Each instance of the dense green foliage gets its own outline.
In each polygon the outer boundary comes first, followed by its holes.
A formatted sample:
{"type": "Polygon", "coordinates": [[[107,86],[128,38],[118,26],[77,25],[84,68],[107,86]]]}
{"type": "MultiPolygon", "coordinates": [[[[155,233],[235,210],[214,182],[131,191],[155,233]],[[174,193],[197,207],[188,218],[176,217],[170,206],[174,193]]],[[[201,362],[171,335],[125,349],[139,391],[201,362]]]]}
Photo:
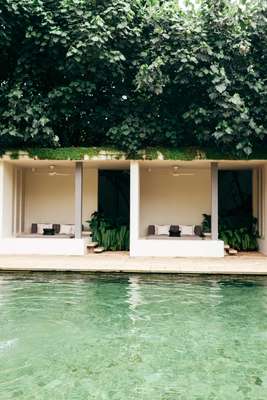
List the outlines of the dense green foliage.
{"type": "MultiPolygon", "coordinates": [[[[257,219],[253,218],[240,225],[235,221],[231,218],[219,218],[219,238],[224,241],[225,245],[229,245],[230,247],[235,249],[239,251],[254,251],[258,249],[258,244],[257,240],[259,236],[257,229],[257,219]]],[[[204,233],[211,232],[211,215],[203,214],[202,228],[204,233]]]]}
{"type": "Polygon", "coordinates": [[[229,245],[230,247],[235,249],[239,251],[256,251],[258,248],[258,244],[257,239],[258,237],[255,231],[253,231],[246,227],[242,227],[244,228],[226,229],[222,229],[220,232],[220,239],[224,241],[224,243],[229,245]]]}
{"type": "Polygon", "coordinates": [[[51,146],[89,146],[110,145],[118,147],[131,154],[147,146],[160,146],[173,147],[199,145],[213,146],[247,155],[251,153],[253,146],[266,142],[267,100],[266,76],[267,38],[267,14],[266,1],[202,0],[199,7],[178,8],[177,1],[136,0],[0,0],[0,147],[51,146]]]}
{"type": "Polygon", "coordinates": [[[92,233],[92,238],[93,242],[97,242],[99,246],[104,248],[105,250],[118,251],[129,250],[129,226],[120,223],[120,221],[114,221],[98,212],[92,214],[91,218],[88,222],[92,233]]]}
{"type": "MultiPolygon", "coordinates": [[[[134,154],[135,159],[146,160],[154,160],[158,159],[163,160],[182,160],[186,161],[197,160],[234,160],[232,159],[241,160],[239,159],[263,160],[267,160],[267,147],[255,148],[253,152],[248,157],[243,153],[224,152],[221,148],[186,147],[172,148],[152,147],[154,148],[146,147],[146,149],[141,149],[134,154]]],[[[58,147],[54,148],[42,147],[24,148],[23,151],[16,149],[6,151],[5,149],[0,148],[0,155],[6,154],[12,159],[17,159],[26,156],[34,159],[49,160],[86,160],[99,158],[102,159],[125,159],[130,156],[133,157],[133,156],[116,148],[102,146],[100,147],[58,147]]]]}

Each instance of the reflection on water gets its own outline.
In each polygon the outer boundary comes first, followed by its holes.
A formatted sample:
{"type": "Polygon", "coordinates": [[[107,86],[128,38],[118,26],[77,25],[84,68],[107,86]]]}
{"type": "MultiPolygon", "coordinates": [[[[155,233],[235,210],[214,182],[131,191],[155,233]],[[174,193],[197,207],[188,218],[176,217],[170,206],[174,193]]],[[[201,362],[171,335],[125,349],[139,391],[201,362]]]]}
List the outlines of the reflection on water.
{"type": "Polygon", "coordinates": [[[137,400],[204,400],[208,399],[217,400],[262,400],[266,398],[267,388],[267,279],[260,277],[250,278],[205,277],[173,275],[141,275],[41,274],[1,274],[0,279],[0,400],[56,399],[137,400]]]}
{"type": "Polygon", "coordinates": [[[129,316],[133,322],[138,318],[138,313],[137,315],[136,309],[138,306],[142,304],[142,300],[141,289],[139,281],[139,276],[133,275],[129,277],[128,294],[128,300],[130,311],[129,316]]]}

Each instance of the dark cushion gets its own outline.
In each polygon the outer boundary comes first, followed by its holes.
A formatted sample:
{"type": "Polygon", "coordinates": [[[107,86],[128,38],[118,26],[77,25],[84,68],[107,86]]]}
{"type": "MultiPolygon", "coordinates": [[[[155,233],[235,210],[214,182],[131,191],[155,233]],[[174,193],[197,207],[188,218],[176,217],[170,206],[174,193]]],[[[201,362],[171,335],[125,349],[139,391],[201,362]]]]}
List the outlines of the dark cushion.
{"type": "Polygon", "coordinates": [[[169,232],[172,233],[170,232],[175,233],[180,232],[179,225],[171,225],[170,228],[169,232]]]}
{"type": "Polygon", "coordinates": [[[200,225],[196,225],[194,228],[194,232],[196,236],[202,236],[203,234],[203,230],[201,226],[200,225]]]}
{"type": "Polygon", "coordinates": [[[47,235],[45,236],[50,235],[55,235],[55,230],[53,229],[44,228],[43,231],[43,235],[47,235]]]}
{"type": "Polygon", "coordinates": [[[171,231],[170,229],[169,234],[169,236],[172,237],[180,237],[181,235],[181,231],[180,230],[178,231],[171,231]]]}
{"type": "Polygon", "coordinates": [[[147,234],[150,235],[155,235],[155,225],[149,225],[148,228],[147,234]]]}
{"type": "Polygon", "coordinates": [[[52,226],[54,230],[55,235],[56,234],[59,234],[60,232],[60,224],[53,224],[52,226]]]}
{"type": "Polygon", "coordinates": [[[37,223],[32,223],[31,228],[31,234],[37,234],[37,223]]]}

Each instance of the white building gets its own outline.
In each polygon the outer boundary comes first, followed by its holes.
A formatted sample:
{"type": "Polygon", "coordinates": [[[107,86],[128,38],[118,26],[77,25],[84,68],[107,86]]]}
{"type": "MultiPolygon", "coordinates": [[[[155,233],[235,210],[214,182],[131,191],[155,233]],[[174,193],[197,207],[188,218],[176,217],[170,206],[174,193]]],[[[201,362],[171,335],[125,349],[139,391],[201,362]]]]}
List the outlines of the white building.
{"type": "Polygon", "coordinates": [[[260,233],[259,246],[260,251],[267,255],[267,189],[267,161],[261,160],[242,161],[210,160],[177,161],[169,160],[134,160],[99,158],[79,161],[61,160],[37,160],[24,155],[14,160],[5,155],[0,162],[0,254],[37,254],[82,255],[87,253],[86,245],[89,239],[88,232],[82,230],[90,216],[98,207],[98,171],[102,169],[130,170],[130,256],[209,257],[224,257],[224,243],[218,239],[218,170],[237,169],[251,170],[253,175],[253,214],[257,218],[260,233]],[[148,225],[179,225],[191,226],[201,224],[203,213],[211,215],[211,234],[202,239],[194,234],[180,237],[156,236],[147,235],[148,225]],[[33,232],[33,225],[43,228],[41,224],[74,225],[72,234],[61,232],[54,236],[45,236],[38,230],[33,232]]]}

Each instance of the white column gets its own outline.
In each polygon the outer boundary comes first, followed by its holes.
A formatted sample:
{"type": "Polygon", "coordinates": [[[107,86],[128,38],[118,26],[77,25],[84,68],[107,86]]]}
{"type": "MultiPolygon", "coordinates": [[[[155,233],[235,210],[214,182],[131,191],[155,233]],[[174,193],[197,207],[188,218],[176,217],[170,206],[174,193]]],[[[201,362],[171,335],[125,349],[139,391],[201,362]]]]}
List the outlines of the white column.
{"type": "Polygon", "coordinates": [[[16,236],[17,232],[17,221],[18,215],[17,216],[18,207],[17,209],[18,197],[18,169],[15,167],[14,166],[13,173],[13,207],[12,205],[13,211],[13,236],[16,236]]]}
{"type": "Polygon", "coordinates": [[[82,209],[83,187],[83,163],[81,162],[76,162],[75,167],[75,238],[77,239],[81,239],[82,235],[82,209]]]}
{"type": "Polygon", "coordinates": [[[4,238],[11,238],[13,230],[13,164],[5,162],[0,162],[0,237],[4,238]]]}
{"type": "Polygon", "coordinates": [[[3,227],[4,223],[4,163],[0,161],[0,238],[2,238],[4,236],[3,231],[4,231],[3,227]]]}
{"type": "Polygon", "coordinates": [[[134,255],[136,243],[139,237],[140,221],[140,169],[138,161],[131,161],[130,168],[130,255],[134,255]]]}
{"type": "Polygon", "coordinates": [[[216,162],[212,162],[211,165],[211,234],[212,240],[218,240],[218,163],[216,162]]]}
{"type": "Polygon", "coordinates": [[[253,168],[252,183],[252,187],[253,193],[252,197],[253,213],[253,217],[257,219],[257,222],[259,235],[261,238],[263,231],[263,184],[264,168],[260,167],[258,168],[253,168]]]}
{"type": "Polygon", "coordinates": [[[259,251],[263,253],[265,255],[267,255],[267,163],[262,167],[261,178],[261,189],[259,195],[261,196],[259,200],[260,200],[261,204],[261,236],[258,240],[259,247],[259,251]]]}

